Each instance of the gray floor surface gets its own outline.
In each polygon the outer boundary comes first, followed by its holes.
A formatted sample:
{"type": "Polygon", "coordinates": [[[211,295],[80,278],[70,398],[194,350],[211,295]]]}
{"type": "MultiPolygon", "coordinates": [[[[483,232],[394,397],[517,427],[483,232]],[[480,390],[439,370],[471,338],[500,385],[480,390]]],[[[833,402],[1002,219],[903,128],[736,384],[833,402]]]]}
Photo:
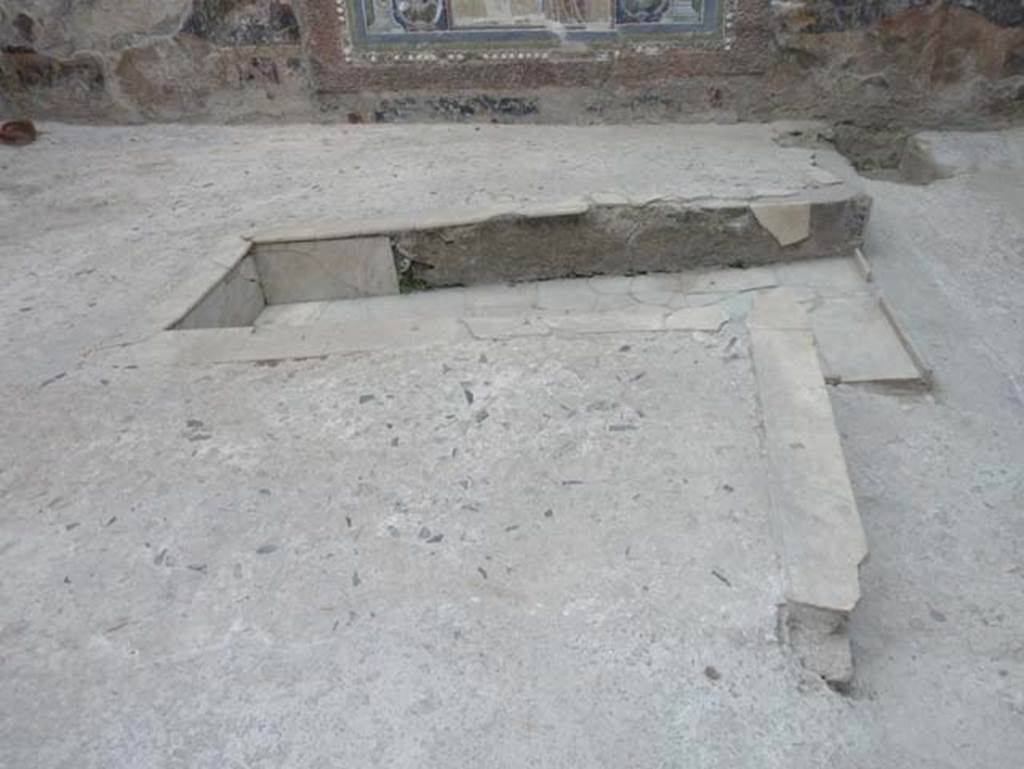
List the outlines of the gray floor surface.
{"type": "Polygon", "coordinates": [[[112,369],[97,352],[149,335],[150,308],[173,289],[225,231],[274,220],[504,200],[541,200],[616,186],[718,191],[775,190],[795,156],[767,154],[747,178],[724,144],[701,161],[685,128],[77,128],[55,125],[32,148],[0,152],[0,580],[0,766],[490,766],[1017,767],[1024,752],[1024,367],[1021,174],[985,172],[919,187],[869,181],[875,204],[866,250],[879,283],[936,370],[932,394],[843,384],[830,390],[872,554],[862,570],[863,600],[851,623],[857,672],[850,694],[842,696],[802,674],[775,641],[771,552],[758,508],[764,501],[747,356],[725,333],[471,342],[430,354],[410,351],[265,364],[112,369]]]}

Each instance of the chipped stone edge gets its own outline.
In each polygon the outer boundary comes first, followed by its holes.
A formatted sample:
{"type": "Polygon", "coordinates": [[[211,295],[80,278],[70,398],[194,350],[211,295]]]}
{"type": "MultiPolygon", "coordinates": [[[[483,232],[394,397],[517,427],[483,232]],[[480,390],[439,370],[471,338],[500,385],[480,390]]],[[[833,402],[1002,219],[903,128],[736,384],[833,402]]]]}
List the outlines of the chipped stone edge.
{"type": "Polygon", "coordinates": [[[918,384],[930,389],[934,386],[934,376],[932,367],[906,331],[903,323],[894,309],[880,292],[877,298],[880,309],[889,322],[904,348],[920,375],[920,381],[912,384],[918,384]]]}
{"type": "Polygon", "coordinates": [[[784,601],[779,610],[779,635],[806,668],[840,691],[849,684],[853,674],[853,660],[846,628],[848,618],[860,599],[859,566],[868,555],[867,543],[849,477],[808,315],[793,297],[783,292],[757,295],[748,318],[757,387],[758,406],[762,416],[764,448],[772,475],[769,482],[772,518],[780,555],[785,586],[784,601]],[[780,346],[799,350],[798,360],[788,360],[788,372],[780,369],[769,356],[780,346]],[[813,460],[793,459],[796,449],[815,450],[813,460]],[[823,499],[839,498],[839,506],[821,504],[823,499]],[[815,401],[819,417],[827,413],[827,420],[813,419],[815,401]],[[828,464],[827,478],[821,478],[823,463],[828,464]],[[820,488],[824,481],[830,486],[824,495],[820,488]],[[785,512],[782,505],[793,505],[785,512]]]}
{"type": "Polygon", "coordinates": [[[372,320],[355,323],[316,323],[304,326],[241,327],[163,331],[141,342],[107,351],[103,359],[114,365],[181,365],[297,359],[446,344],[471,340],[500,340],[528,336],[582,336],[615,333],[674,332],[717,332],[731,319],[724,306],[708,305],[674,310],[649,308],[638,313],[624,314],[611,311],[571,314],[537,311],[525,314],[495,317],[443,316],[419,319],[372,320]]]}
{"type": "Polygon", "coordinates": [[[413,215],[366,217],[357,220],[332,218],[315,220],[262,230],[255,230],[243,233],[242,238],[256,244],[269,244],[285,242],[305,242],[319,240],[333,240],[421,231],[473,225],[504,218],[552,218],[584,215],[591,208],[590,200],[582,198],[572,198],[557,203],[526,206],[508,204],[463,209],[454,214],[449,210],[419,212],[413,215]]]}
{"type": "Polygon", "coordinates": [[[214,248],[211,256],[204,261],[198,272],[190,276],[177,286],[169,297],[158,304],[153,313],[156,326],[165,331],[170,330],[197,307],[220,283],[229,273],[249,255],[253,245],[250,241],[235,235],[222,238],[214,248]]]}
{"type": "Polygon", "coordinates": [[[778,621],[778,636],[793,652],[803,668],[820,676],[831,689],[842,692],[847,690],[853,678],[854,666],[848,632],[848,623],[850,612],[837,611],[791,601],[779,606],[778,621]]]}
{"type": "Polygon", "coordinates": [[[911,377],[899,377],[895,376],[866,378],[846,378],[837,374],[825,376],[825,383],[832,386],[841,385],[873,385],[912,390],[930,390],[934,387],[933,371],[926,359],[911,339],[898,315],[879,290],[875,288],[871,294],[906,354],[918,375],[911,377]]]}
{"type": "Polygon", "coordinates": [[[757,212],[784,207],[806,207],[808,217],[808,232],[798,239],[779,244],[783,246],[794,245],[811,236],[811,217],[815,206],[854,200],[863,193],[847,185],[836,185],[831,187],[795,192],[790,195],[743,198],[685,198],[661,195],[633,196],[599,192],[583,197],[575,197],[552,203],[522,204],[500,204],[475,208],[466,208],[454,213],[449,209],[416,213],[412,215],[371,217],[357,220],[334,218],[311,220],[279,227],[246,231],[241,237],[255,244],[346,239],[360,237],[390,235],[476,225],[502,219],[538,219],[582,216],[595,209],[627,207],[638,208],[659,205],[710,211],[732,208],[747,208],[757,217],[757,212]]]}
{"type": "Polygon", "coordinates": [[[854,260],[862,275],[865,283],[874,283],[874,276],[871,264],[859,247],[854,249],[854,260]]]}
{"type": "Polygon", "coordinates": [[[782,247],[798,244],[811,237],[811,211],[812,205],[810,201],[791,202],[769,203],[759,202],[750,205],[750,209],[758,223],[773,236],[778,244],[782,247]]]}

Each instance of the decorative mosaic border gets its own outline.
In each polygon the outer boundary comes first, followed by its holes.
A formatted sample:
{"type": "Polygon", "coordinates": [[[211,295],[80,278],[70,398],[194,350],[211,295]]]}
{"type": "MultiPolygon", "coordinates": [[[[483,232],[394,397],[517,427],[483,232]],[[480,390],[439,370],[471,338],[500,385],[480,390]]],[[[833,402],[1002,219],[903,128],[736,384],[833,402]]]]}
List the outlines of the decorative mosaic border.
{"type": "Polygon", "coordinates": [[[607,30],[567,28],[563,37],[544,27],[500,28],[473,28],[390,34],[367,33],[362,0],[334,0],[343,39],[343,55],[345,63],[458,62],[470,59],[499,62],[506,61],[577,59],[607,61],[619,58],[624,53],[655,57],[670,49],[730,51],[735,40],[736,0],[705,0],[701,21],[689,23],[629,23],[610,26],[607,30]]]}
{"type": "MultiPolygon", "coordinates": [[[[429,44],[402,42],[403,33],[385,35],[396,39],[374,44],[360,43],[348,0],[294,0],[304,26],[304,46],[308,53],[314,88],[335,109],[339,99],[355,99],[346,107],[354,112],[371,109],[383,98],[414,98],[414,92],[488,94],[544,88],[562,88],[581,93],[597,87],[601,93],[639,93],[649,88],[683,86],[682,78],[750,77],[763,73],[771,63],[772,39],[769,4],[763,0],[715,0],[716,16],[706,15],[708,31],[665,33],[663,29],[636,35],[614,34],[603,40],[568,43],[553,37],[527,41],[480,40],[437,42],[429,44]]],[[[704,83],[716,93],[717,85],[704,83]]]]}

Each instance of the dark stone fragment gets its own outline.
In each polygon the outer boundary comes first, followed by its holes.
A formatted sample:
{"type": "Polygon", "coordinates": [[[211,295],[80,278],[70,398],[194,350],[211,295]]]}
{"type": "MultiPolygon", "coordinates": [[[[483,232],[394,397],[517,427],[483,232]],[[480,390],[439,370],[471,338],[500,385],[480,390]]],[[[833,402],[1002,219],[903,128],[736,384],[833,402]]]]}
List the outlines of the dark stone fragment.
{"type": "Polygon", "coordinates": [[[297,44],[300,40],[299,24],[291,4],[285,0],[194,0],[192,11],[186,19],[180,33],[194,36],[216,44],[229,45],[297,44]]]}

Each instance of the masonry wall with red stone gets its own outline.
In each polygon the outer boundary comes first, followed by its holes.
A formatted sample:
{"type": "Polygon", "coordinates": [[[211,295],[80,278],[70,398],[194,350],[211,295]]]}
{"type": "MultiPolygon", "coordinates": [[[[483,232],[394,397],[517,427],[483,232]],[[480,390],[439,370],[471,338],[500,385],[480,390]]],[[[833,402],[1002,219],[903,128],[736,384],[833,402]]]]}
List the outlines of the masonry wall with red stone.
{"type": "MultiPolygon", "coordinates": [[[[0,0],[0,114],[90,121],[314,119],[361,122],[460,120],[555,122],[720,121],[808,118],[831,122],[839,140],[870,156],[872,141],[885,148],[888,136],[925,126],[981,127],[1002,124],[1024,116],[1024,5],[1018,0],[792,0],[706,0],[699,30],[620,22],[613,5],[611,19],[579,31],[556,21],[525,34],[510,27],[465,33],[447,16],[448,30],[395,29],[390,36],[368,34],[364,2],[448,3],[446,11],[471,0],[137,0],[0,0]]],[[[668,0],[612,0],[657,16],[668,0]]]]}

